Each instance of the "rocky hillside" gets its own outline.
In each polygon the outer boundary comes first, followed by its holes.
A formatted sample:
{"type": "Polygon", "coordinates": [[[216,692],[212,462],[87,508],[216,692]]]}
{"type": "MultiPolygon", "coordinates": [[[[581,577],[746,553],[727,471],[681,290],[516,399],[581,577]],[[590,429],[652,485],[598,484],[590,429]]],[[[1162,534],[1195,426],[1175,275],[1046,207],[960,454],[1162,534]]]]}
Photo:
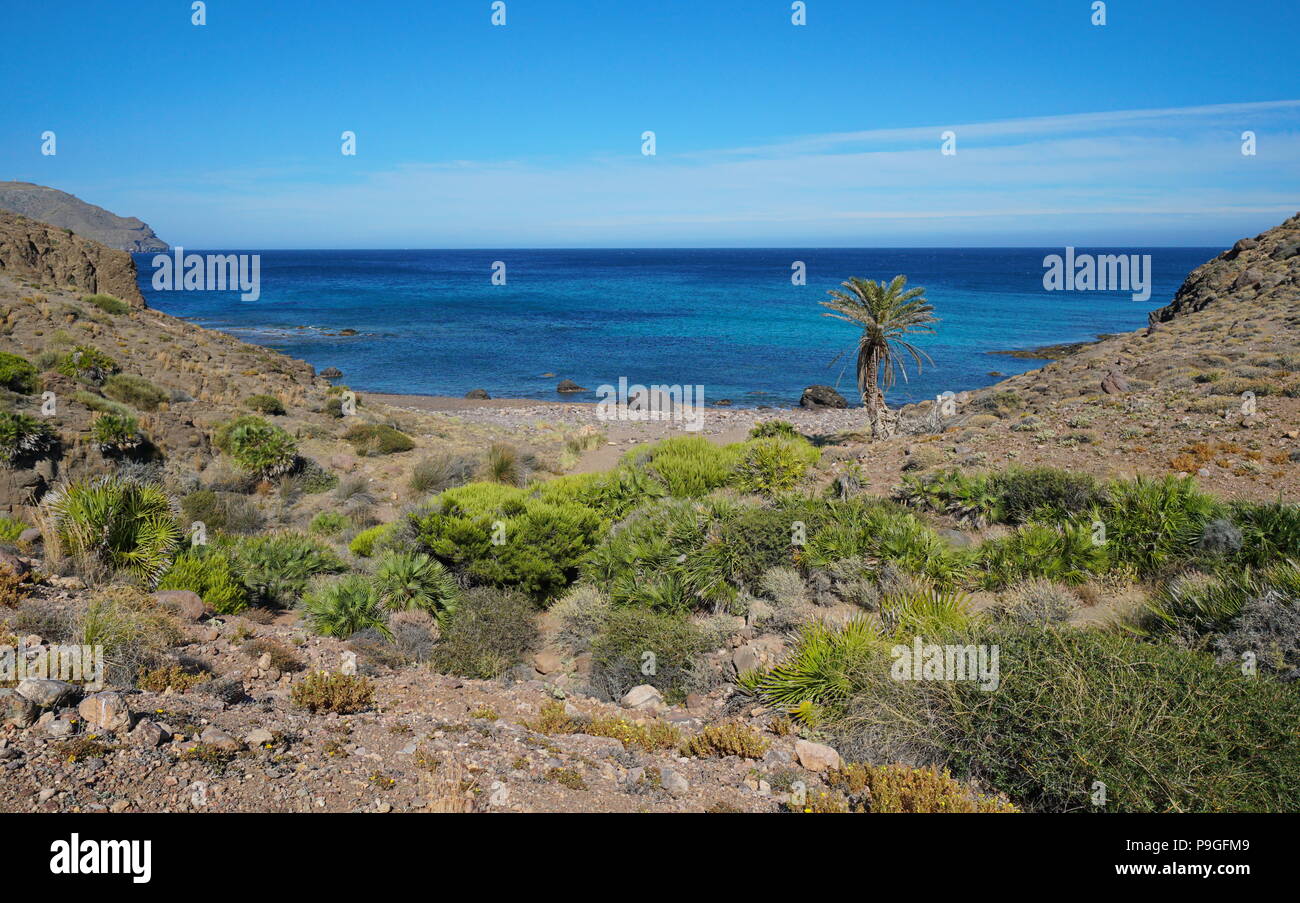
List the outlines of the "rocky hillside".
{"type": "Polygon", "coordinates": [[[96,241],[21,215],[0,211],[0,275],[77,292],[111,294],[135,307],[144,308],[145,303],[137,285],[137,272],[133,259],[125,252],[112,249],[96,241]]]}
{"type": "Polygon", "coordinates": [[[134,252],[166,251],[168,245],[156,236],[153,229],[136,217],[121,217],[60,190],[25,182],[7,181],[0,183],[0,210],[12,212],[58,228],[71,230],[81,236],[101,243],[110,248],[134,252]]]}

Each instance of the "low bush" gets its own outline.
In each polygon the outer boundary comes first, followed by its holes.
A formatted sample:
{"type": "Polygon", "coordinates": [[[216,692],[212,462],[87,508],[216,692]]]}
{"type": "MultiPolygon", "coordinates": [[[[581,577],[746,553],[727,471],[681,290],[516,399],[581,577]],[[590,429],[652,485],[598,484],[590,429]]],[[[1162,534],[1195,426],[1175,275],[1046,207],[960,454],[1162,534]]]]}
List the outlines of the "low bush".
{"type": "Polygon", "coordinates": [[[1080,584],[1105,573],[1109,565],[1108,544],[1095,542],[1091,526],[1066,522],[1060,526],[1032,523],[1020,527],[1008,536],[985,543],[979,550],[978,564],[982,571],[980,581],[986,589],[1003,589],[1023,579],[1038,578],[1070,584],[1080,584]]]}
{"type": "Polygon", "coordinates": [[[1221,514],[1221,506],[1213,499],[1198,490],[1193,479],[1169,475],[1159,481],[1140,476],[1130,481],[1117,481],[1111,484],[1107,504],[1094,510],[1088,519],[1105,525],[1107,550],[1113,562],[1131,567],[1141,576],[1152,577],[1168,571],[1194,556],[1206,525],[1221,514]]]}
{"type": "Polygon", "coordinates": [[[95,348],[78,344],[69,352],[61,357],[56,369],[63,375],[95,385],[100,385],[110,376],[120,371],[120,367],[112,358],[95,348]]]}
{"type": "Polygon", "coordinates": [[[702,670],[701,656],[707,651],[705,637],[701,630],[682,617],[629,608],[611,611],[601,630],[589,643],[592,660],[590,679],[593,691],[607,700],[617,700],[638,684],[653,684],[669,700],[681,701],[688,692],[706,688],[707,679],[702,670]],[[645,671],[648,662],[653,667],[650,674],[645,671]]]}
{"type": "Polygon", "coordinates": [[[297,705],[313,713],[355,714],[371,708],[374,703],[374,688],[372,682],[364,677],[315,671],[294,683],[291,693],[291,700],[297,705]]]}
{"type": "Polygon", "coordinates": [[[349,544],[349,550],[355,555],[366,558],[372,557],[385,538],[393,534],[397,525],[391,523],[377,525],[361,531],[355,535],[349,544]]]}
{"type": "Polygon", "coordinates": [[[83,296],[81,300],[92,305],[109,314],[118,315],[129,313],[130,305],[110,294],[99,293],[83,296]]]}
{"type": "Polygon", "coordinates": [[[19,537],[25,530],[29,528],[28,524],[20,520],[4,515],[0,515],[0,542],[12,543],[17,541],[19,537]]]}
{"type": "Polygon", "coordinates": [[[753,440],[744,444],[738,452],[732,483],[738,489],[748,492],[775,493],[791,490],[801,481],[810,467],[818,461],[821,453],[803,438],[793,439],[779,437],[753,440]]]}
{"type": "Polygon", "coordinates": [[[721,758],[735,756],[746,759],[760,759],[766,754],[769,744],[758,732],[746,725],[736,722],[724,722],[719,724],[705,726],[701,733],[690,738],[681,745],[680,751],[683,756],[699,758],[721,758]]]}
{"type": "Polygon", "coordinates": [[[126,374],[114,374],[103,381],[102,392],[110,398],[143,411],[156,411],[162,403],[169,402],[170,394],[142,377],[126,374]]]}
{"type": "Polygon", "coordinates": [[[466,592],[446,621],[441,640],[436,644],[431,661],[434,668],[441,672],[482,679],[496,678],[523,661],[540,641],[533,602],[522,593],[494,588],[478,587],[466,592]]]}
{"type": "Polygon", "coordinates": [[[384,555],[375,570],[374,587],[381,605],[391,611],[423,611],[441,622],[455,607],[461,591],[454,578],[441,563],[425,554],[393,551],[384,555]]]}
{"type": "Polygon", "coordinates": [[[408,483],[411,491],[419,495],[443,491],[464,484],[472,478],[476,466],[472,459],[448,452],[440,452],[421,459],[413,466],[408,483]]]}
{"type": "Polygon", "coordinates": [[[181,532],[175,520],[170,500],[160,487],[116,475],[107,475],[95,479],[78,481],[60,486],[47,494],[42,503],[62,549],[74,556],[95,559],[116,570],[123,570],[150,581],[157,580],[168,566],[181,538],[181,532]]]}
{"type": "Polygon", "coordinates": [[[750,439],[775,438],[797,439],[802,437],[792,424],[783,420],[762,421],[752,427],[749,433],[750,439]]]}
{"type": "Polygon", "coordinates": [[[11,467],[17,466],[44,455],[56,447],[58,443],[57,435],[48,423],[25,414],[5,411],[0,411],[0,462],[11,467]]]}
{"type": "Polygon", "coordinates": [[[527,481],[527,469],[517,449],[511,444],[497,442],[490,446],[482,467],[482,478],[487,481],[512,486],[523,486],[527,481]]]}
{"type": "Polygon", "coordinates": [[[123,686],[133,686],[142,672],[165,665],[169,651],[184,641],[184,635],[178,623],[141,591],[124,587],[116,587],[93,594],[73,625],[67,641],[75,644],[103,647],[107,683],[123,686]]]}
{"type": "Polygon", "coordinates": [[[288,607],[302,594],[313,576],[346,571],[346,565],[333,551],[307,536],[291,532],[259,535],[240,539],[232,546],[231,557],[235,572],[247,590],[252,604],[276,607],[288,607]]]}
{"type": "Polygon", "coordinates": [[[877,813],[1013,813],[1021,811],[1004,798],[979,793],[970,786],[956,780],[945,770],[941,771],[931,768],[914,768],[899,764],[889,765],[850,764],[828,773],[827,780],[831,787],[846,795],[850,810],[877,813]]]}
{"type": "Polygon", "coordinates": [[[641,469],[662,486],[665,494],[677,497],[699,497],[725,485],[731,480],[735,465],[736,453],[734,446],[718,447],[702,437],[676,437],[629,452],[623,461],[627,466],[641,469]]]}
{"type": "Polygon", "coordinates": [[[243,495],[206,489],[199,489],[185,496],[181,501],[182,516],[186,524],[201,522],[210,530],[223,530],[233,533],[251,533],[261,529],[266,521],[253,502],[243,495]]]}
{"type": "Polygon", "coordinates": [[[297,463],[297,443],[289,433],[255,415],[244,415],[220,427],[212,439],[216,447],[230,456],[242,470],[264,478],[282,475],[292,471],[297,463]]]}
{"type": "Polygon", "coordinates": [[[267,394],[257,394],[247,397],[244,402],[245,406],[261,414],[276,415],[283,415],[286,411],[283,403],[275,396],[267,394]]]}
{"type": "Polygon", "coordinates": [[[248,606],[248,592],[235,575],[230,560],[224,552],[203,546],[184,551],[178,555],[158,584],[159,590],[188,590],[196,593],[218,614],[226,615],[240,612],[248,606]]]}
{"type": "Polygon", "coordinates": [[[308,529],[310,533],[329,537],[336,536],[349,528],[352,522],[348,516],[335,511],[326,511],[316,515],[309,524],[308,529]]]}
{"type": "Polygon", "coordinates": [[[356,424],[345,433],[343,438],[352,444],[357,453],[364,456],[377,456],[409,451],[415,447],[415,443],[409,436],[390,426],[382,424],[356,424]]]}
{"type": "Polygon", "coordinates": [[[90,432],[92,440],[103,455],[110,455],[127,453],[141,446],[145,440],[140,434],[134,417],[107,413],[97,414],[92,422],[90,432]]]}
{"type": "Polygon", "coordinates": [[[372,581],[362,575],[350,574],[337,579],[322,581],[303,596],[302,607],[313,630],[320,635],[345,639],[362,630],[375,630],[386,637],[390,636],[382,605],[372,581]]]}
{"type": "Polygon", "coordinates": [[[8,352],[0,352],[0,386],[17,393],[30,395],[37,391],[40,383],[38,368],[24,358],[8,352]]]}

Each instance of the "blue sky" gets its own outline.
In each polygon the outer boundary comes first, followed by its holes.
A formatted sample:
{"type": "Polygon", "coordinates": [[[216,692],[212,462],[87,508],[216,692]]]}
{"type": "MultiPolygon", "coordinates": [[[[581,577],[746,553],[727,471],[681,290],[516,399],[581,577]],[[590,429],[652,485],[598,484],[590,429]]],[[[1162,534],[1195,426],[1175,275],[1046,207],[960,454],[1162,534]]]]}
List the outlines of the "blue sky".
{"type": "Polygon", "coordinates": [[[507,25],[492,26],[490,0],[358,3],[353,0],[209,0],[205,27],[191,25],[190,0],[143,0],[134,4],[73,1],[5,6],[7,48],[0,62],[0,178],[39,181],[150,223],[165,240],[191,247],[845,246],[1171,244],[1218,245],[1270,227],[1300,208],[1300,3],[1258,0],[1249,7],[1218,0],[1112,0],[1105,27],[1091,25],[1091,0],[915,0],[887,5],[853,0],[807,0],[807,26],[793,26],[789,0],[506,0],[507,25]],[[40,134],[57,133],[57,156],[40,155],[40,134]],[[940,132],[957,133],[957,155],[940,154],[940,132]],[[357,133],[357,156],[340,154],[342,131],[357,133]],[[1240,153],[1245,129],[1258,134],[1256,156],[1240,153]],[[656,132],[657,155],[640,153],[644,130],[656,132]]]}

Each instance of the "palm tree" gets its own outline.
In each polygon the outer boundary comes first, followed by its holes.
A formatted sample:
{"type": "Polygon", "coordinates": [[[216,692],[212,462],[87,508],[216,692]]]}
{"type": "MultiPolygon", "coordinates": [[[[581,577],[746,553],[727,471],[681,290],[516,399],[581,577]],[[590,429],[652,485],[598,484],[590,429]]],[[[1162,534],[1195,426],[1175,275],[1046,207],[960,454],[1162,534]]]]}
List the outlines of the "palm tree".
{"type": "Polygon", "coordinates": [[[924,298],[924,288],[905,289],[907,278],[899,274],[889,283],[852,277],[840,285],[847,291],[832,290],[828,292],[832,300],[819,303],[835,312],[822,314],[861,326],[856,366],[858,388],[875,433],[888,432],[882,422],[888,418],[883,390],[893,386],[897,372],[907,379],[904,361],[905,353],[913,358],[919,373],[923,361],[934,363],[927,354],[903,337],[916,333],[935,333],[930,324],[939,322],[932,314],[933,308],[924,298]]]}

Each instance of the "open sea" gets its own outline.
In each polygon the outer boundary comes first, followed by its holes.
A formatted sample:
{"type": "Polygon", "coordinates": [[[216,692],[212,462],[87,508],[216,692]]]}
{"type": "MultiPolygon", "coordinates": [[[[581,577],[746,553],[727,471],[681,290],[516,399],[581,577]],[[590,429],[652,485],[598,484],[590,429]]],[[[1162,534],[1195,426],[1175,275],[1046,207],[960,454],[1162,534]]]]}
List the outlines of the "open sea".
{"type": "Polygon", "coordinates": [[[910,285],[923,285],[940,321],[935,334],[916,339],[935,362],[888,393],[889,402],[899,403],[983,386],[1044,363],[987,353],[1079,341],[1145,326],[1148,311],[1167,303],[1188,272],[1220,252],[1218,248],[1078,249],[1078,253],[1151,254],[1152,297],[1139,303],[1127,292],[1048,292],[1043,289],[1044,256],[1064,249],[736,249],[207,251],[185,248],[190,253],[261,253],[261,298],[242,302],[237,292],[153,290],[151,254],[136,254],[142,292],[151,307],[325,367],[339,367],[343,383],[362,391],[458,396],[479,387],[496,397],[595,401],[595,388],[626,377],[629,383],[703,385],[707,402],[729,399],[738,407],[794,405],[807,384],[831,384],[856,404],[853,364],[858,329],[822,315],[826,291],[851,275],[880,280],[906,273],[910,285]],[[561,397],[554,386],[566,377],[591,391],[561,397]],[[791,262],[806,263],[807,285],[792,285],[791,262]],[[506,264],[506,285],[491,284],[493,261],[506,264]]]}

